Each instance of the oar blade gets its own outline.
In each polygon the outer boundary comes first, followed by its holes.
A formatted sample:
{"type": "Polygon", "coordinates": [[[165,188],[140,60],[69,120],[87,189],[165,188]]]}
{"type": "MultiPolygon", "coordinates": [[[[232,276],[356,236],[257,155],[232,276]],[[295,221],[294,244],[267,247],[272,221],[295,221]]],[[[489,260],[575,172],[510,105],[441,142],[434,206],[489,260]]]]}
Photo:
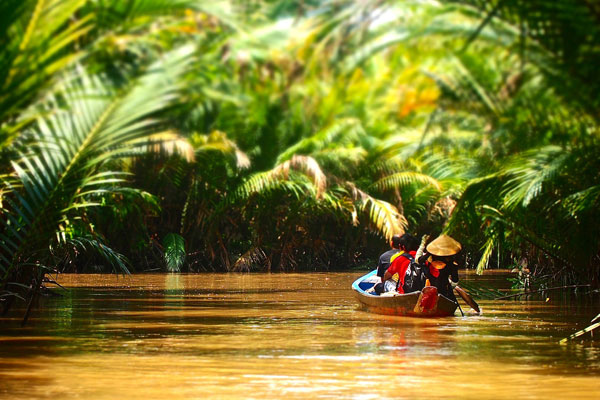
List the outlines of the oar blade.
{"type": "Polygon", "coordinates": [[[465,302],[467,304],[474,310],[478,313],[481,313],[480,308],[479,306],[471,296],[463,289],[458,286],[457,285],[454,289],[465,302]]]}

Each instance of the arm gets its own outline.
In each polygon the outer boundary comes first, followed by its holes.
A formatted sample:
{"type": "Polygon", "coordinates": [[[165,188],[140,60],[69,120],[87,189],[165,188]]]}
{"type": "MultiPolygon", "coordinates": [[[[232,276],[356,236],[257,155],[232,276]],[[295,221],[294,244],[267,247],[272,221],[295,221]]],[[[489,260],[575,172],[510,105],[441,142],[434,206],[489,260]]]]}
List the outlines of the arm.
{"type": "Polygon", "coordinates": [[[422,270],[426,277],[428,279],[432,282],[433,281],[435,277],[434,276],[431,272],[431,265],[429,262],[425,261],[425,262],[419,264],[423,265],[423,266],[422,270]]]}
{"type": "Polygon", "coordinates": [[[403,283],[404,279],[403,275],[406,270],[403,266],[408,266],[409,262],[407,258],[402,256],[398,256],[390,265],[386,271],[383,277],[383,282],[387,281],[387,280],[392,278],[395,274],[399,274],[399,283],[403,283]]]}
{"type": "Polygon", "coordinates": [[[429,237],[429,235],[423,235],[420,245],[417,251],[415,257],[415,261],[416,259],[418,263],[421,263],[420,258],[424,255],[428,255],[425,249],[426,247],[426,243],[429,237]]]}
{"type": "Polygon", "coordinates": [[[388,269],[385,273],[382,279],[382,282],[384,282],[389,279],[393,276],[393,273],[389,273],[391,272],[389,270],[392,268],[388,268],[388,269]]]}
{"type": "Polygon", "coordinates": [[[450,283],[453,288],[457,286],[459,279],[458,271],[458,267],[456,263],[453,261],[450,266],[451,266],[450,283]]]}
{"type": "Polygon", "coordinates": [[[383,253],[379,258],[379,259],[377,267],[377,276],[381,278],[383,283],[384,269],[384,260],[383,255],[384,257],[383,253]]]}
{"type": "Polygon", "coordinates": [[[382,278],[382,282],[384,282],[391,278],[397,272],[399,272],[398,267],[400,260],[398,259],[402,258],[399,256],[392,262],[390,264],[382,278]]]}

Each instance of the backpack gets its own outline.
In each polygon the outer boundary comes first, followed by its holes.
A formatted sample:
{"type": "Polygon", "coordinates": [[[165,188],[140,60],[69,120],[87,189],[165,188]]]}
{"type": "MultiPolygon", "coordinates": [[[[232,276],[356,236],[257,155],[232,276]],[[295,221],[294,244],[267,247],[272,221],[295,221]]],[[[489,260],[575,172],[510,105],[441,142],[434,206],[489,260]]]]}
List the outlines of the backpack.
{"type": "Polygon", "coordinates": [[[409,260],[409,265],[406,271],[403,288],[404,293],[409,293],[422,290],[425,286],[426,281],[426,277],[424,271],[425,267],[417,263],[413,256],[408,253],[402,253],[401,255],[409,260]]]}

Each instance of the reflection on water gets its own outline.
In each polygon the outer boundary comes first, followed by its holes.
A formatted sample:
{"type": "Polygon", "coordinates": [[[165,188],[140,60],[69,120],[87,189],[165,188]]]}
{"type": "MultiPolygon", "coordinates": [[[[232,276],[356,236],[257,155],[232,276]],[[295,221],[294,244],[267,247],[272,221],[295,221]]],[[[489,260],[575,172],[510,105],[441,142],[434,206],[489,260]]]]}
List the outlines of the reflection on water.
{"type": "MultiPolygon", "coordinates": [[[[30,326],[18,328],[18,319],[5,319],[0,326],[0,397],[15,399],[50,398],[118,399],[265,398],[344,398],[377,399],[386,398],[509,399],[562,397],[598,399],[598,377],[600,373],[600,351],[592,342],[557,345],[559,339],[584,326],[598,311],[598,304],[531,301],[480,301],[484,314],[432,319],[381,316],[357,310],[349,285],[360,273],[324,274],[138,275],[129,277],[98,275],[63,275],[59,282],[71,288],[65,297],[44,300],[44,307],[32,316],[30,326]]],[[[504,277],[495,275],[480,277],[470,275],[465,279],[504,282],[504,277]]]]}

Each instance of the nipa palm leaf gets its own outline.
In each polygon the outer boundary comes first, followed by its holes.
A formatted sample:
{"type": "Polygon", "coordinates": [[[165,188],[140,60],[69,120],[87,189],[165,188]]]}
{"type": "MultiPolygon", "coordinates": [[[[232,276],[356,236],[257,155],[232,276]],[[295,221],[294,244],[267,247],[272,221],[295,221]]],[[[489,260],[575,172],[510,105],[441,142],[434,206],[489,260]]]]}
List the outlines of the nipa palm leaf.
{"type": "Polygon", "coordinates": [[[148,117],[169,106],[175,98],[179,77],[185,71],[193,50],[190,46],[175,50],[149,67],[148,71],[123,92],[114,92],[98,77],[81,74],[74,79],[69,79],[60,94],[46,105],[52,111],[39,118],[33,134],[39,145],[31,152],[12,162],[14,177],[3,180],[3,187],[11,191],[7,202],[8,206],[0,233],[0,268],[3,273],[3,284],[8,279],[12,271],[22,263],[27,262],[31,255],[46,249],[58,230],[58,238],[66,239],[63,228],[70,209],[96,205],[90,198],[94,191],[107,190],[121,179],[118,173],[99,170],[105,161],[128,152],[142,138],[150,133],[157,122],[148,117]]]}

